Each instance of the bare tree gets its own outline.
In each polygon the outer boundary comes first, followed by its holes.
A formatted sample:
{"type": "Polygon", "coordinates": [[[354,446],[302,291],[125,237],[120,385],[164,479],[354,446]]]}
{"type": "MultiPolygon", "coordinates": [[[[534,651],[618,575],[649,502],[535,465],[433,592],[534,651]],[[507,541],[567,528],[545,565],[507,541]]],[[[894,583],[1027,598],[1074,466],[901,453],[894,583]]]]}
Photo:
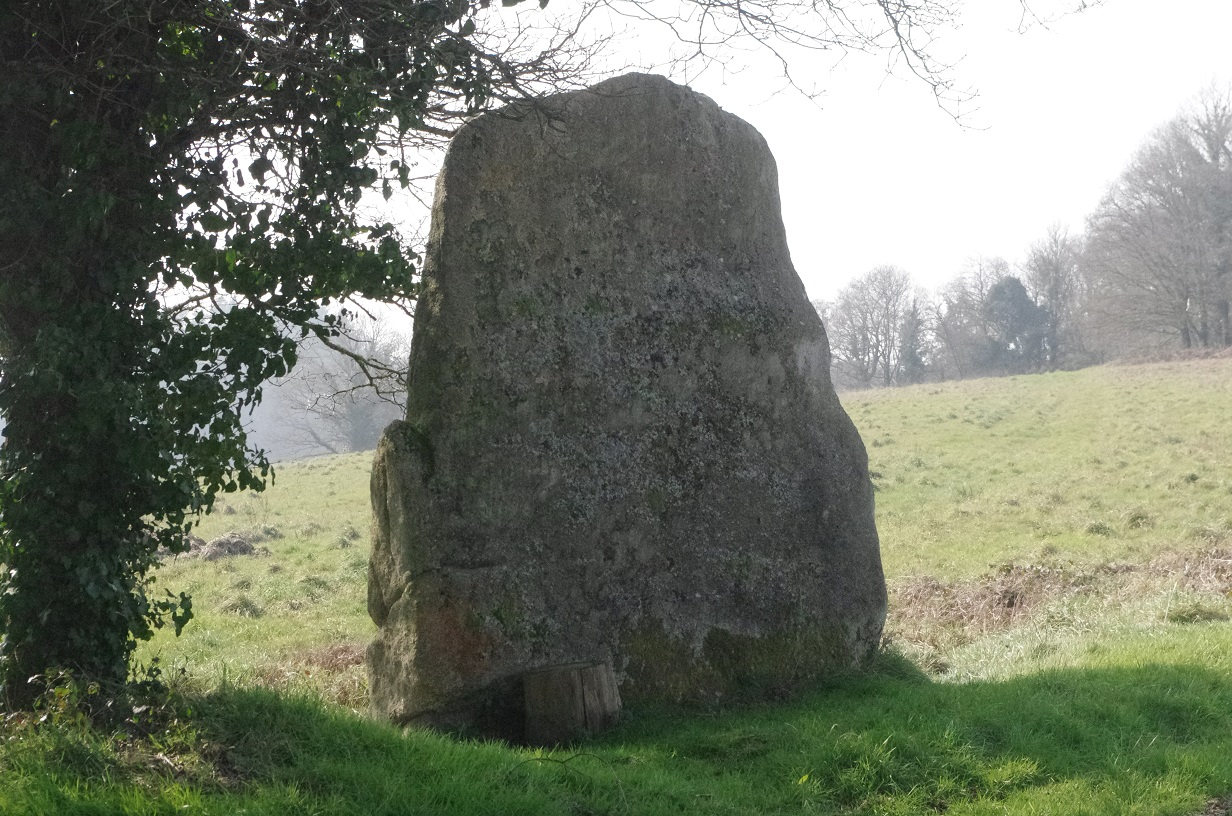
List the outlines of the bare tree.
{"type": "MultiPolygon", "coordinates": [[[[804,57],[826,52],[837,60],[855,51],[886,56],[887,71],[904,71],[922,80],[942,106],[956,115],[975,93],[956,84],[951,64],[936,52],[937,40],[958,24],[963,5],[952,0],[664,0],[587,0],[587,7],[609,12],[614,18],[627,20],[640,30],[646,23],[665,29],[672,44],[665,64],[695,74],[714,66],[739,70],[743,60],[756,53],[768,58],[787,85],[813,97],[823,90],[807,79],[804,57]]],[[[1005,5],[1020,10],[1020,30],[1101,4],[1103,0],[1005,0],[1005,5]]]]}
{"type": "Polygon", "coordinates": [[[1081,322],[1085,291],[1079,265],[1082,249],[1081,241],[1071,235],[1061,225],[1054,225],[1049,228],[1045,237],[1031,246],[1022,267],[1026,286],[1034,301],[1046,311],[1046,325],[1044,342],[1044,362],[1047,368],[1054,369],[1065,359],[1078,359],[1085,351],[1081,322]]]}
{"type": "Polygon", "coordinates": [[[1082,258],[1087,281],[1105,318],[1115,326],[1136,334],[1165,334],[1185,348],[1232,345],[1232,322],[1229,318],[1230,276],[1232,265],[1232,100],[1227,92],[1206,91],[1190,108],[1157,131],[1143,146],[1089,219],[1087,250],[1082,258]]]}
{"type": "Polygon", "coordinates": [[[894,266],[879,266],[849,284],[840,291],[829,313],[828,330],[831,342],[835,378],[838,383],[852,387],[870,387],[878,380],[884,387],[897,383],[900,357],[903,347],[901,332],[913,300],[914,285],[906,272],[894,266]]]}
{"type": "Polygon", "coordinates": [[[321,339],[311,336],[302,343],[297,366],[287,377],[275,382],[283,409],[278,420],[280,443],[296,454],[333,453],[374,449],[384,427],[405,413],[406,367],[409,351],[409,337],[395,328],[392,321],[367,314],[351,314],[345,318],[342,333],[337,337],[321,339]]]}

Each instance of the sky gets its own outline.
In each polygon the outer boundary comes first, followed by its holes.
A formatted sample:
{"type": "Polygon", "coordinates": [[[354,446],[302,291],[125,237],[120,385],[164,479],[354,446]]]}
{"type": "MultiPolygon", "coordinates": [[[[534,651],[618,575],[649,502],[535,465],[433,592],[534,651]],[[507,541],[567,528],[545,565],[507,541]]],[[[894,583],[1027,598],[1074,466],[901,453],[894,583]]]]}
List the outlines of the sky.
{"type": "Polygon", "coordinates": [[[797,69],[826,90],[816,103],[795,92],[768,93],[774,75],[749,69],[736,76],[701,75],[689,84],[758,128],[770,144],[779,168],[783,213],[794,263],[812,299],[830,299],[850,280],[883,263],[902,267],[923,287],[933,290],[957,275],[972,256],[1002,256],[1014,266],[1054,223],[1080,233],[1086,217],[1147,138],[1207,86],[1232,81],[1232,2],[1225,0],[1106,0],[1106,4],[1019,33],[1019,5],[1013,0],[979,0],[967,3],[960,26],[939,43],[942,54],[963,56],[953,72],[956,83],[979,93],[959,121],[937,104],[925,83],[900,71],[887,76],[885,56],[849,56],[835,68],[822,61],[797,69]]]}

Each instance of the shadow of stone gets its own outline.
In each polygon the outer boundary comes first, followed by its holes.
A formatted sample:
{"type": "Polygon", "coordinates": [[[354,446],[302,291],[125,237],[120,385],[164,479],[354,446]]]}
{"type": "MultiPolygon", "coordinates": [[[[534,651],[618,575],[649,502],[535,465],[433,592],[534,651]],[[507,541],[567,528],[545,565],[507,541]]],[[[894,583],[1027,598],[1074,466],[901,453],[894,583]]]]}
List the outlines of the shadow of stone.
{"type": "Polygon", "coordinates": [[[567,752],[533,753],[495,742],[462,741],[433,733],[400,731],[309,700],[283,697],[262,690],[228,690],[200,700],[196,722],[205,741],[222,747],[219,759],[252,789],[289,784],[308,798],[345,803],[357,812],[387,812],[381,804],[397,800],[407,813],[480,796],[491,812],[606,811],[617,798],[626,812],[703,812],[694,806],[718,794],[750,812],[779,812],[810,796],[825,809],[858,808],[872,797],[904,797],[926,813],[955,805],[1043,795],[1069,786],[1104,798],[1091,812],[1112,812],[1154,788],[1178,787],[1174,796],[1198,795],[1194,814],[1208,801],[1221,801],[1232,787],[1232,677],[1204,666],[1168,663],[1049,671],[998,682],[936,683],[898,655],[885,655],[866,674],[835,679],[793,702],[713,711],[661,707],[636,709],[615,729],[567,752]],[[783,781],[790,773],[806,777],[792,787],[783,781]],[[583,758],[595,768],[578,771],[583,758]]]}

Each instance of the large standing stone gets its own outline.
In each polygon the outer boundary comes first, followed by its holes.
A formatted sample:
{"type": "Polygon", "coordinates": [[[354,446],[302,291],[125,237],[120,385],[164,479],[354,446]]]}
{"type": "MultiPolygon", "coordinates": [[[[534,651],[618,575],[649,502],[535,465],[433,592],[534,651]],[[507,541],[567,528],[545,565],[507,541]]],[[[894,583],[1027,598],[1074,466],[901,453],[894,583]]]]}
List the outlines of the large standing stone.
{"type": "Polygon", "coordinates": [[[717,700],[787,691],[820,675],[860,663],[878,644],[886,602],[865,449],[830,385],[828,339],[789,258],[780,211],[775,163],[761,135],[707,98],[659,77],[634,74],[549,100],[550,117],[531,107],[484,115],[462,129],[450,148],[438,185],[412,350],[407,420],[389,427],[378,449],[372,485],[375,520],[368,609],[381,630],[369,651],[373,711],[396,722],[470,726],[504,710],[516,720],[519,673],[541,666],[602,659],[615,667],[625,699],[717,700]]]}

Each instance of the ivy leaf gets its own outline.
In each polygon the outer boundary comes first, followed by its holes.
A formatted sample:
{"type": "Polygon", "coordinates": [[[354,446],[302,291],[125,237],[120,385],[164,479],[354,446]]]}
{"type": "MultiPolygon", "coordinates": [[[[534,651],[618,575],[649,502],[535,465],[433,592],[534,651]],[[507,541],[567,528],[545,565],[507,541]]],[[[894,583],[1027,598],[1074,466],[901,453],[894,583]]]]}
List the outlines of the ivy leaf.
{"type": "Polygon", "coordinates": [[[251,175],[257,179],[258,183],[264,184],[266,174],[273,169],[273,164],[264,154],[251,163],[248,168],[251,175]]]}
{"type": "Polygon", "coordinates": [[[208,211],[198,216],[198,223],[204,231],[217,233],[225,231],[229,225],[229,221],[224,216],[212,211],[208,211]]]}

